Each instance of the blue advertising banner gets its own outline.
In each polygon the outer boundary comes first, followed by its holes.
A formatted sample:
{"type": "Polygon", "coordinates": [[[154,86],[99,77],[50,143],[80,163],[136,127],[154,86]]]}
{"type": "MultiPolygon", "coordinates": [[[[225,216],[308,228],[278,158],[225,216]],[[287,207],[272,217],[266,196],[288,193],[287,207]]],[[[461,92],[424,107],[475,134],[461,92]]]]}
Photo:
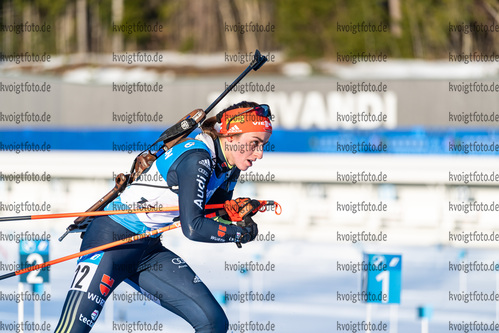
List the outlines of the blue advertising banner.
{"type": "MultiPolygon", "coordinates": [[[[427,154],[450,155],[499,155],[499,130],[491,128],[468,130],[443,129],[411,128],[392,130],[336,130],[332,131],[300,130],[274,130],[270,142],[264,148],[264,152],[295,153],[333,153],[354,155],[359,154],[427,154]]],[[[61,150],[122,151],[132,154],[146,150],[162,133],[156,128],[146,128],[130,130],[120,129],[93,129],[89,128],[73,129],[34,129],[14,130],[7,128],[0,128],[0,152],[7,152],[61,150]]],[[[195,131],[191,136],[199,133],[195,131]]]]}

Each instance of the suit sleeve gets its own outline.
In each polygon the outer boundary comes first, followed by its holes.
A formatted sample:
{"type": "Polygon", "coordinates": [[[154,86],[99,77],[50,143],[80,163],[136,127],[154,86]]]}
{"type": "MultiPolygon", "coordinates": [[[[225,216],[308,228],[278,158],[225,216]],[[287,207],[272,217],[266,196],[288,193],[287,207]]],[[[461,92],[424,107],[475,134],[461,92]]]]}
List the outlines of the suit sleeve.
{"type": "Polygon", "coordinates": [[[202,160],[211,159],[207,151],[193,150],[185,153],[179,158],[178,162],[173,165],[168,177],[176,177],[178,183],[179,211],[182,231],[186,237],[194,241],[207,242],[237,242],[243,229],[237,226],[219,223],[211,219],[204,217],[205,213],[205,209],[207,188],[211,171],[204,163],[200,163],[202,160]]]}

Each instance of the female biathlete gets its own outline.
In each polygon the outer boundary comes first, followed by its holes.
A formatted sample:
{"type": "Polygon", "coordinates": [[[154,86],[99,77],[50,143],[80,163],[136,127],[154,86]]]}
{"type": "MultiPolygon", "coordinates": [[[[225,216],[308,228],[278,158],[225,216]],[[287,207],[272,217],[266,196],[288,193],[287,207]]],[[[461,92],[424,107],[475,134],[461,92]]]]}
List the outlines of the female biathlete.
{"type": "MultiPolygon", "coordinates": [[[[257,212],[255,201],[247,198],[231,199],[240,172],[248,169],[255,161],[263,156],[263,145],[267,143],[272,132],[269,106],[249,102],[241,102],[226,109],[203,123],[201,134],[175,145],[158,158],[148,169],[119,196],[106,206],[105,210],[156,207],[179,206],[179,212],[151,213],[101,216],[93,220],[82,239],[81,251],[165,226],[180,218],[182,231],[187,238],[196,241],[214,243],[244,243],[254,240],[258,232],[257,226],[246,212],[257,212]],[[206,218],[205,205],[207,203],[224,203],[229,217],[206,218]],[[244,215],[244,223],[233,224],[229,220],[240,221],[244,215]]],[[[227,332],[228,320],[223,310],[206,286],[180,257],[162,245],[158,236],[142,239],[110,249],[94,253],[80,258],[55,333],[89,332],[97,320],[108,297],[123,280],[162,306],[188,321],[197,332],[227,332]]]]}

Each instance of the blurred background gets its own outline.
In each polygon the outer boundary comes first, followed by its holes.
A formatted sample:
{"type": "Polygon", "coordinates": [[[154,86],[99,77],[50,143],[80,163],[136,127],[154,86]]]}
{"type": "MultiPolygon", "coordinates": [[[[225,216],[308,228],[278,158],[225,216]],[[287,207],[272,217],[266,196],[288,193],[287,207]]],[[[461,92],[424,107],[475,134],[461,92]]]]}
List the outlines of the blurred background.
{"type": "MultiPolygon", "coordinates": [[[[178,229],[162,235],[163,244],[184,258],[223,304],[232,325],[229,332],[257,331],[250,321],[274,325],[274,332],[355,332],[354,324],[362,320],[387,324],[386,332],[463,331],[465,322],[498,323],[499,313],[495,301],[453,301],[451,295],[466,292],[499,293],[498,270],[462,272],[450,265],[480,263],[494,266],[498,259],[496,241],[465,241],[455,235],[496,232],[498,211],[465,211],[466,204],[496,204],[499,163],[496,151],[469,151],[450,148],[471,143],[498,145],[499,39],[499,2],[491,0],[464,1],[402,0],[371,1],[189,0],[182,1],[0,0],[0,216],[84,211],[112,188],[116,174],[128,171],[136,155],[153,143],[165,129],[196,108],[206,108],[250,63],[257,48],[270,59],[259,71],[250,73],[210,114],[243,100],[269,104],[275,117],[273,134],[262,159],[242,175],[235,194],[280,202],[283,214],[260,213],[257,218],[263,239],[238,249],[234,245],[200,244],[187,240],[178,229]],[[342,270],[344,264],[362,263],[363,254],[401,255],[401,270],[400,291],[400,302],[385,304],[345,301],[340,296],[365,290],[362,273],[342,270]],[[275,271],[241,273],[227,269],[227,264],[252,262],[275,264],[275,271]],[[274,301],[232,301],[226,296],[249,291],[274,294],[274,301]],[[343,207],[364,202],[387,205],[383,211],[345,211],[343,207]],[[387,144],[383,152],[352,152],[352,146],[361,143],[387,144]],[[359,233],[386,234],[386,241],[355,241],[345,236],[359,233]],[[357,114],[384,116],[383,121],[352,121],[357,114]],[[359,173],[384,176],[379,178],[360,178],[359,173]]],[[[2,222],[0,240],[0,274],[11,272],[13,263],[20,263],[20,233],[50,234],[50,260],[79,251],[80,237],[72,233],[60,243],[57,239],[73,219],[49,219],[36,221],[2,222]]],[[[0,318],[5,325],[19,323],[22,312],[25,320],[41,320],[55,327],[76,266],[74,260],[51,267],[49,280],[42,289],[53,297],[38,310],[35,302],[26,301],[21,309],[0,296],[0,318]]],[[[148,301],[126,301],[110,298],[92,331],[122,330],[115,324],[162,322],[164,332],[190,332],[189,324],[148,301]]],[[[18,294],[19,278],[11,278],[0,282],[2,295],[18,294]]],[[[114,294],[127,296],[134,291],[123,283],[114,294]]]]}

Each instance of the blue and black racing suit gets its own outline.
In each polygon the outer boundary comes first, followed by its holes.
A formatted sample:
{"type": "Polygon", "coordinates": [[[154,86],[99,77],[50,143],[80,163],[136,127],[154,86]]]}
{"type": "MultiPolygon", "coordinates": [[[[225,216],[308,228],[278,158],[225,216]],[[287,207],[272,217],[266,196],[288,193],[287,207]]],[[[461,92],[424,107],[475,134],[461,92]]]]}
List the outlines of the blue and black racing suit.
{"type": "MultiPolygon", "coordinates": [[[[231,198],[240,170],[228,165],[218,139],[212,140],[207,134],[202,134],[173,147],[162,155],[134,182],[118,197],[106,206],[105,210],[154,207],[179,206],[179,212],[114,215],[99,217],[93,220],[85,233],[81,247],[81,251],[171,224],[180,216],[182,232],[188,239],[204,242],[238,242],[243,229],[235,225],[224,224],[205,217],[206,212],[204,208],[206,203],[221,203],[231,198]]],[[[158,304],[180,316],[190,323],[197,332],[227,332],[228,321],[223,310],[205,285],[184,260],[161,244],[159,237],[149,237],[80,258],[55,333],[89,332],[97,320],[108,297],[123,280],[158,304]]]]}

